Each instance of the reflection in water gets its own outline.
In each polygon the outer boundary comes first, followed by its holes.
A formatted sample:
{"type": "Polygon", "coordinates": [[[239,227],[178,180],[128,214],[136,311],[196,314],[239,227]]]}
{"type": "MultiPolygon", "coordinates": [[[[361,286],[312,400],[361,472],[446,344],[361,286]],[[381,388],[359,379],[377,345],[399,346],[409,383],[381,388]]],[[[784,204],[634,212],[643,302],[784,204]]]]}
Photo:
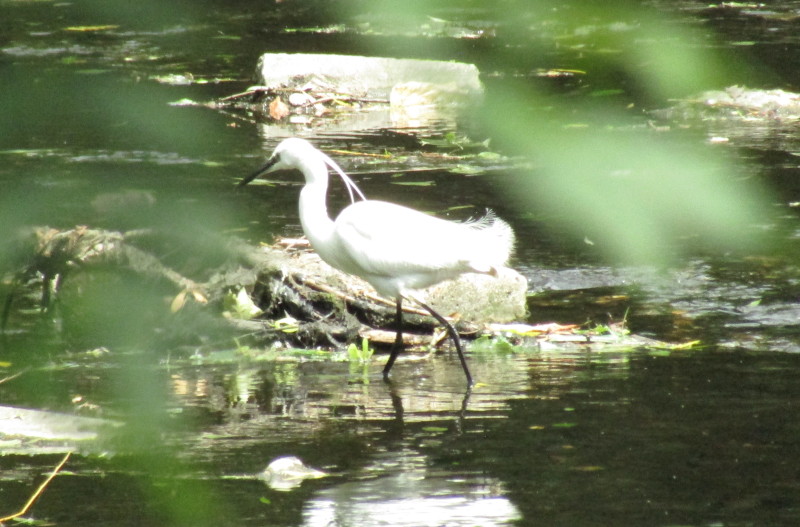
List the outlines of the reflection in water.
{"type": "MultiPolygon", "coordinates": [[[[207,457],[213,462],[223,459],[242,459],[242,469],[264,461],[253,453],[267,451],[269,456],[300,456],[307,464],[321,468],[331,476],[317,482],[307,481],[290,491],[297,494],[312,489],[302,504],[302,524],[310,526],[360,525],[505,525],[521,517],[515,505],[509,500],[502,480],[480,471],[459,469],[459,461],[440,458],[441,446],[476,428],[483,419],[499,419],[508,412],[508,400],[523,396],[531,389],[528,362],[524,357],[472,357],[478,385],[471,391],[464,389],[463,374],[455,357],[442,356],[420,361],[412,356],[398,362],[393,383],[382,382],[379,363],[374,363],[365,381],[362,372],[350,373],[347,363],[321,363],[269,364],[227,372],[214,368],[188,368],[174,371],[172,381],[181,397],[181,407],[214,405],[221,422],[204,428],[188,458],[207,457]]],[[[268,496],[273,503],[282,504],[292,499],[283,492],[268,496]]],[[[239,471],[229,466],[223,470],[228,473],[239,471]]]]}
{"type": "MultiPolygon", "coordinates": [[[[294,375],[276,375],[290,383],[263,389],[272,374],[268,369],[251,377],[250,399],[271,393],[276,401],[294,400],[288,415],[283,401],[273,406],[263,398],[247,417],[230,412],[219,425],[208,427],[189,457],[208,455],[215,461],[243,458],[251,465],[264,462],[263,455],[296,455],[331,474],[327,479],[305,482],[296,490],[269,495],[275,511],[291,503],[296,509],[295,517],[277,525],[501,525],[531,519],[552,525],[595,525],[598,517],[617,525],[638,517],[638,524],[658,524],[658,519],[670,518],[676,523],[696,525],[736,518],[755,519],[761,510],[786,518],[793,517],[796,436],[795,383],[796,358],[711,352],[658,356],[634,352],[607,354],[519,354],[507,357],[471,355],[476,374],[483,382],[466,398],[457,361],[446,358],[400,363],[394,385],[349,383],[346,366],[329,363],[298,365],[294,375]]],[[[253,499],[254,489],[242,484],[237,491],[253,499]]],[[[245,393],[229,381],[228,387],[241,398],[245,393]]],[[[221,385],[220,377],[203,385],[221,385]]],[[[380,365],[375,365],[374,377],[378,380],[380,365]]]]}
{"type": "MultiPolygon", "coordinates": [[[[382,394],[389,396],[394,413],[391,426],[385,428],[385,436],[389,441],[387,449],[372,457],[370,463],[344,482],[315,493],[306,504],[303,511],[304,526],[373,525],[475,525],[476,521],[483,526],[505,525],[521,517],[518,510],[506,497],[502,483],[497,479],[478,473],[464,473],[436,468],[429,456],[408,443],[420,440],[418,433],[405,427],[406,418],[414,420],[440,420],[444,417],[455,422],[453,428],[458,436],[462,432],[472,393],[470,389],[464,389],[459,398],[447,383],[458,380],[445,375],[447,391],[442,392],[434,386],[422,392],[427,395],[439,394],[431,399],[416,397],[418,390],[403,390],[403,386],[396,382],[382,386],[382,394]],[[409,411],[404,407],[410,405],[409,411]]],[[[487,397],[482,397],[476,407],[492,408],[487,397]]]]}
{"type": "MultiPolygon", "coordinates": [[[[194,425],[175,433],[178,476],[164,475],[156,490],[207,482],[220,509],[213,519],[223,526],[231,517],[223,511],[235,510],[239,525],[307,526],[330,525],[501,525],[519,522],[542,525],[796,525],[798,505],[798,410],[798,355],[704,350],[687,352],[563,353],[472,354],[470,358],[481,384],[465,399],[462,371],[453,356],[399,363],[393,386],[380,382],[380,364],[373,364],[366,385],[360,372],[352,375],[346,363],[322,362],[171,367],[172,405],[194,425]],[[303,482],[289,492],[273,490],[255,475],[277,456],[296,456],[330,476],[303,482]]],[[[68,503],[82,526],[90,519],[116,525],[140,505],[130,488],[149,488],[156,470],[132,471],[124,456],[70,460],[79,476],[69,484],[48,489],[48,500],[62,508],[68,503]],[[81,506],[75,495],[107,492],[109,507],[81,506]]],[[[4,469],[14,469],[14,461],[6,458],[4,469]]],[[[142,520],[135,525],[164,525],[142,520]]]]}
{"type": "Polygon", "coordinates": [[[438,525],[459,526],[487,526],[504,525],[521,518],[518,510],[505,496],[506,492],[501,482],[495,478],[474,474],[457,475],[449,472],[432,469],[426,456],[411,450],[388,452],[376,458],[371,465],[362,469],[362,474],[375,474],[371,477],[354,479],[315,493],[303,509],[304,526],[365,526],[382,525],[405,526],[438,525]]]}
{"type": "Polygon", "coordinates": [[[507,408],[509,399],[521,397],[530,389],[530,379],[525,362],[512,355],[484,358],[474,353],[477,387],[466,392],[458,361],[450,357],[419,358],[412,355],[397,361],[395,377],[391,383],[384,383],[381,378],[379,361],[374,361],[366,378],[360,373],[348,373],[348,363],[316,362],[271,363],[225,367],[192,367],[173,371],[171,379],[173,393],[184,405],[205,407],[224,415],[223,429],[244,412],[251,418],[267,420],[279,417],[311,419],[332,418],[357,420],[418,422],[444,417],[471,415],[501,416],[507,408]]]}

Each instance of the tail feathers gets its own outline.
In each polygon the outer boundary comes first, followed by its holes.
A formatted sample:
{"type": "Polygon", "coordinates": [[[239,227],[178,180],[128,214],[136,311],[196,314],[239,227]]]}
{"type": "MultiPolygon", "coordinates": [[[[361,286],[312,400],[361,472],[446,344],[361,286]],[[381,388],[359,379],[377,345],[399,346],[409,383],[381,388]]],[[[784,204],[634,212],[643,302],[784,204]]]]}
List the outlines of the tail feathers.
{"type": "Polygon", "coordinates": [[[498,268],[505,266],[513,251],[515,243],[515,236],[513,230],[509,224],[500,218],[490,209],[484,216],[475,220],[471,220],[465,223],[480,235],[480,241],[474,244],[477,253],[473,258],[471,264],[477,271],[495,275],[498,268]]]}

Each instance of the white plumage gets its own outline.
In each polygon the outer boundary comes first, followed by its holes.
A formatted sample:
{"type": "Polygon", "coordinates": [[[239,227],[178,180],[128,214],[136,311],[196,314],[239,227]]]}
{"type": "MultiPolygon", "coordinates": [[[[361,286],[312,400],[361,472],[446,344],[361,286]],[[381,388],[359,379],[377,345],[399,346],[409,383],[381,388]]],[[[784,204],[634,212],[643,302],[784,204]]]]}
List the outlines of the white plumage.
{"type": "Polygon", "coordinates": [[[404,206],[382,201],[367,200],[353,182],[330,158],[303,139],[291,138],[281,142],[265,165],[239,183],[244,185],[263,174],[282,169],[299,169],[307,181],[300,194],[299,208],[302,227],[312,246],[324,261],[336,268],[365,279],[381,294],[395,299],[397,310],[397,336],[384,372],[386,377],[402,347],[402,298],[409,298],[426,308],[439,322],[445,325],[457,349],[468,383],[472,382],[456,330],[443,317],[414,297],[414,291],[472,272],[493,274],[507,262],[515,242],[511,226],[490,212],[479,220],[461,223],[440,219],[404,206]],[[363,199],[346,207],[333,222],[327,211],[328,166],[334,169],[341,177],[354,201],[354,193],[363,199]]]}

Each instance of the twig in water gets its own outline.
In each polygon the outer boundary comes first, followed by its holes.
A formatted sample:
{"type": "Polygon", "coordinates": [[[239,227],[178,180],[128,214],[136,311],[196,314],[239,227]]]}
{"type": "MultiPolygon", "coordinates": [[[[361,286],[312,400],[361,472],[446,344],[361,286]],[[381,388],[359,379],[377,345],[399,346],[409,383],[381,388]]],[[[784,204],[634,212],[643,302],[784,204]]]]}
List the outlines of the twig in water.
{"type": "Polygon", "coordinates": [[[72,452],[67,452],[63,459],[61,461],[54,469],[46,479],[44,480],[19,512],[4,517],[0,517],[0,524],[9,520],[15,519],[27,513],[30,508],[33,504],[43,492],[47,486],[58,473],[68,460],[72,452]]]}
{"type": "Polygon", "coordinates": [[[1,379],[0,380],[0,384],[1,384],[14,379],[27,372],[30,368],[24,368],[24,369],[16,373],[1,379]]]}

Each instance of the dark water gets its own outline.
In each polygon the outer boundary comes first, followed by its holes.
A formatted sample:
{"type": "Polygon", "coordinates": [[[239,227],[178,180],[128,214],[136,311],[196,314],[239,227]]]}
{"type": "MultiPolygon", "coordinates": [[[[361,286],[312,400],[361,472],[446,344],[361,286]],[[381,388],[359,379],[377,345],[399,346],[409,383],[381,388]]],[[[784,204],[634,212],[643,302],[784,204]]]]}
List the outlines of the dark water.
{"type": "MultiPolygon", "coordinates": [[[[148,455],[78,456],[69,462],[73,473],[57,478],[37,508],[37,515],[68,522],[134,525],[192,521],[278,525],[431,525],[498,525],[510,523],[557,525],[632,524],[640,525],[793,524],[798,507],[796,355],[734,352],[678,353],[665,357],[639,353],[593,356],[584,354],[524,355],[485,359],[472,355],[475,374],[489,386],[476,388],[464,410],[458,369],[449,361],[438,359],[417,365],[399,364],[396,392],[379,382],[368,386],[348,382],[346,368],[308,364],[290,369],[272,365],[234,371],[179,367],[163,379],[173,386],[173,433],[148,455]],[[308,481],[292,492],[275,491],[248,475],[260,469],[268,459],[290,452],[311,464],[332,472],[329,478],[308,481]],[[230,385],[238,381],[251,400],[232,402],[230,385]],[[172,510],[176,501],[206,496],[189,511],[172,510]],[[141,458],[158,464],[142,472],[141,458]],[[284,380],[294,368],[293,381],[284,380]]],[[[54,463],[57,456],[6,456],[4,494],[9,503],[22,500],[40,466],[54,463]]]]}
{"type": "MultiPolygon", "coordinates": [[[[532,320],[577,323],[627,320],[633,332],[670,342],[703,341],[701,348],[600,353],[575,350],[524,349],[511,352],[472,350],[469,359],[479,384],[467,395],[458,363],[447,355],[398,363],[393,386],[380,382],[380,364],[354,368],[345,360],[209,360],[201,342],[194,357],[184,346],[165,349],[145,323],[134,345],[77,344],[51,326],[12,325],[0,356],[9,375],[27,366],[25,374],[0,386],[1,404],[105,417],[127,423],[123,433],[106,444],[77,446],[65,473],[54,480],[28,516],[61,524],[110,525],[795,525],[800,514],[797,389],[798,312],[797,225],[792,203],[798,200],[796,146],[791,124],[734,135],[725,127],[673,131],[705,141],[707,135],[730,135],[729,153],[774,191],[768,229],[778,248],[717,254],[701,248],[664,266],[609,266],[593,244],[565,228],[553,214],[517,207],[505,191],[515,171],[498,169],[476,178],[437,169],[405,177],[433,184],[424,187],[387,184],[391,171],[367,171],[345,157],[342,162],[367,193],[445,214],[450,206],[468,204],[465,216],[490,206],[514,225],[520,241],[514,265],[530,279],[532,320]],[[271,459],[289,454],[331,474],[287,492],[276,491],[254,477],[271,459]]],[[[214,258],[214,235],[237,235],[257,242],[278,233],[297,236],[296,181],[234,194],[233,183],[256,166],[276,143],[245,115],[169,104],[183,98],[204,102],[248,88],[258,54],[267,51],[352,53],[464,60],[478,64],[491,95],[537,68],[585,68],[600,58],[566,37],[559,18],[520,16],[534,30],[535,40],[480,1],[437,9],[426,27],[397,16],[389,26],[368,5],[336,12],[325,2],[246,2],[129,9],[120,3],[57,4],[0,1],[0,185],[0,223],[5,237],[26,224],[127,229],[151,228],[171,234],[178,249],[194,256],[186,265],[200,275],[214,258]],[[188,73],[209,83],[167,85],[159,76],[188,73]],[[514,53],[514,62],[492,62],[503,42],[514,53]],[[479,37],[485,31],[509,31],[509,41],[479,37]],[[67,28],[110,24],[118,27],[99,32],[67,28]],[[565,43],[547,48],[539,40],[565,43]]],[[[703,29],[687,46],[717,48],[735,58],[729,83],[799,91],[793,2],[758,8],[708,8],[705,3],[658,4],[654,7],[677,17],[676,25],[703,29]]],[[[61,456],[9,438],[0,442],[0,516],[19,508],[61,456]]],[[[554,100],[578,101],[614,89],[622,91],[622,104],[661,106],[637,87],[630,72],[600,68],[592,76],[549,80],[554,100]]],[[[319,134],[322,146],[375,152],[404,148],[397,130],[369,130],[354,135],[319,134]]],[[[598,31],[586,6],[571,3],[560,10],[588,18],[578,35],[598,31]]],[[[86,325],[107,325],[97,335],[111,335],[117,329],[98,316],[86,325]]],[[[444,130],[432,126],[410,135],[437,136],[444,130]]],[[[111,318],[134,308],[122,304],[109,310],[111,318]]],[[[163,335],[171,324],[147,319],[163,335]]]]}

